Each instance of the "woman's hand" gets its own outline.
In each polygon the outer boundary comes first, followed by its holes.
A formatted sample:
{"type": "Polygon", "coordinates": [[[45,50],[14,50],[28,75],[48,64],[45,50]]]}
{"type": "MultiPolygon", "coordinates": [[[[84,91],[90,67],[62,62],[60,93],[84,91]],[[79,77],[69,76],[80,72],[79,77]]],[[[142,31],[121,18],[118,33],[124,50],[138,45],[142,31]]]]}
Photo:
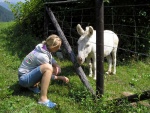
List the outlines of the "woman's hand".
{"type": "Polygon", "coordinates": [[[54,68],[53,66],[53,74],[56,75],[60,74],[61,72],[61,68],[59,66],[55,66],[54,68]]]}
{"type": "Polygon", "coordinates": [[[55,80],[62,80],[63,82],[68,83],[69,81],[69,79],[67,77],[63,76],[55,76],[55,80]]]}
{"type": "Polygon", "coordinates": [[[62,78],[63,82],[68,83],[69,83],[69,79],[67,77],[63,76],[62,78]]]}

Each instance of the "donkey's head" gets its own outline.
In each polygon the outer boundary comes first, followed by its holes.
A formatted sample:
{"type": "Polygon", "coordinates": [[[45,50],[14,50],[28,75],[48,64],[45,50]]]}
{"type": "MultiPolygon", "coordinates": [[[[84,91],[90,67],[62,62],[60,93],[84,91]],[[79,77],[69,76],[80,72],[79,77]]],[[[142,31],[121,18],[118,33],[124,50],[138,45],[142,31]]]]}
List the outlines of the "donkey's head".
{"type": "Polygon", "coordinates": [[[78,51],[77,60],[79,64],[82,64],[85,60],[86,56],[87,58],[89,54],[92,50],[93,44],[90,40],[92,36],[94,31],[92,26],[87,26],[85,30],[84,31],[80,24],[78,24],[77,27],[77,31],[80,36],[80,39],[79,37],[77,44],[78,42],[78,51]]]}

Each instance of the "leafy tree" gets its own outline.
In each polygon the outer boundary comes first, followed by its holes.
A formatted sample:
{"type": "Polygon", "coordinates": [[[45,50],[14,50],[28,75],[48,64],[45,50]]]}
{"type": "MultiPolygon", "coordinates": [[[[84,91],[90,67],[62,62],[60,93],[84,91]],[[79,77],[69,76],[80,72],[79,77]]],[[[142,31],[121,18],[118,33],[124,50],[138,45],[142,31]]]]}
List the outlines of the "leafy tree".
{"type": "Polygon", "coordinates": [[[43,5],[43,0],[25,0],[24,4],[23,2],[17,2],[17,4],[10,4],[9,2],[12,11],[14,14],[16,22],[20,24],[21,25],[24,32],[29,32],[35,34],[39,37],[41,36],[43,29],[43,12],[44,14],[43,5]]]}

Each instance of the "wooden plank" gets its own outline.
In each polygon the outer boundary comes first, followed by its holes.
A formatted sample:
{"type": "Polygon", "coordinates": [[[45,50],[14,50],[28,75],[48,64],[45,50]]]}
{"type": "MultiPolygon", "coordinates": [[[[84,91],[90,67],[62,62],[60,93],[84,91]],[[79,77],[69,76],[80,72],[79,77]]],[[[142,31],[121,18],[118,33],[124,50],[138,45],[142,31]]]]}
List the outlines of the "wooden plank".
{"type": "Polygon", "coordinates": [[[44,5],[49,5],[60,4],[64,4],[71,3],[78,2],[78,0],[69,0],[67,1],[62,1],[50,2],[45,2],[44,5]]]}
{"type": "Polygon", "coordinates": [[[57,21],[53,13],[50,8],[46,7],[46,9],[45,9],[47,12],[53,24],[56,29],[58,34],[62,40],[65,48],[67,50],[68,54],[69,55],[71,60],[73,64],[77,74],[78,74],[79,77],[82,82],[86,87],[94,96],[96,95],[94,91],[90,85],[86,76],[82,68],[80,67],[82,66],[79,66],[76,60],[75,54],[74,53],[64,34],[57,21]]]}
{"type": "Polygon", "coordinates": [[[142,92],[140,92],[142,93],[130,95],[125,97],[112,100],[114,104],[115,103],[117,105],[124,103],[125,101],[132,102],[136,102],[144,100],[150,99],[150,90],[142,92]]]}

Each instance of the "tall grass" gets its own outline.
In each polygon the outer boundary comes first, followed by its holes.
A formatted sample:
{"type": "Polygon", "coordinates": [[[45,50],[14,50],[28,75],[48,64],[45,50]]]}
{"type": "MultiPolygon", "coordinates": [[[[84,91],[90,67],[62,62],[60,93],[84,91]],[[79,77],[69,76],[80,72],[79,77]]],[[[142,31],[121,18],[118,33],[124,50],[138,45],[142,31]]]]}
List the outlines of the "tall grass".
{"type": "MultiPolygon", "coordinates": [[[[138,93],[145,90],[149,90],[150,88],[149,84],[150,80],[150,67],[149,69],[150,62],[149,58],[146,62],[142,61],[134,62],[136,61],[130,61],[130,63],[126,63],[123,65],[117,65],[117,75],[113,76],[105,76],[105,88],[104,92],[105,92],[104,96],[100,99],[94,100],[90,93],[84,86],[75,72],[71,62],[68,59],[60,60],[56,58],[58,62],[62,68],[62,75],[66,76],[70,79],[70,83],[66,84],[61,81],[51,81],[48,93],[48,97],[54,102],[58,104],[57,108],[53,109],[49,109],[43,106],[38,105],[37,103],[39,96],[38,94],[34,94],[26,89],[23,88],[18,85],[17,71],[20,64],[24,57],[28,52],[34,48],[37,43],[41,42],[41,40],[37,40],[35,36],[28,33],[24,33],[20,26],[16,25],[13,21],[8,23],[0,23],[0,112],[3,113],[149,113],[150,108],[139,104],[135,107],[131,106],[128,102],[116,106],[108,100],[115,98],[118,98],[122,96],[122,92],[126,91],[136,93],[138,93]]],[[[90,83],[95,90],[95,80],[88,77],[90,83]]],[[[86,74],[88,74],[86,64],[83,68],[86,74]]],[[[107,68],[107,64],[105,64],[105,68],[107,68]]],[[[148,99],[147,103],[150,102],[148,99]]]]}

